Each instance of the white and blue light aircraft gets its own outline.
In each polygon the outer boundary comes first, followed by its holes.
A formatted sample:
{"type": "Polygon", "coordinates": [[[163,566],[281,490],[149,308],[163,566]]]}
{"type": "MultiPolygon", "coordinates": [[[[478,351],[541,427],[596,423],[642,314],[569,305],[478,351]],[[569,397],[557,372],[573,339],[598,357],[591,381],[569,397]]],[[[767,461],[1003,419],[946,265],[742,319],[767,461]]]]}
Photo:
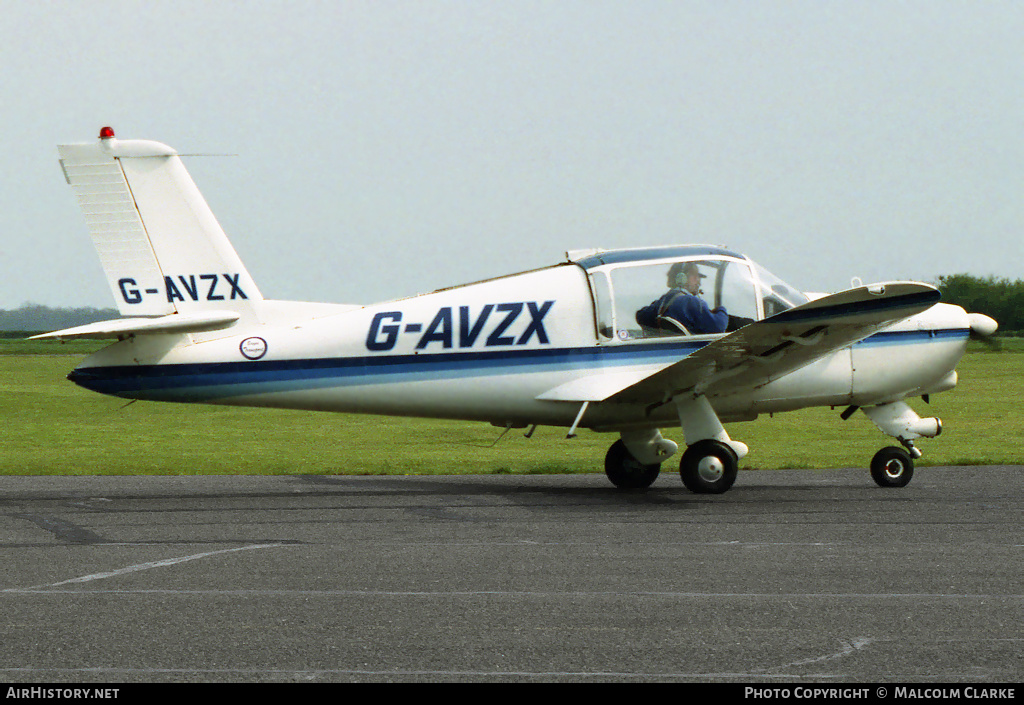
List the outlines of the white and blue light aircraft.
{"type": "Polygon", "coordinates": [[[254,406],[485,421],[504,428],[566,427],[571,438],[579,427],[618,434],[605,459],[606,476],[620,488],[647,488],[679,448],[660,429],[681,426],[686,447],[679,462],[682,482],[695,493],[723,493],[731,487],[748,446],[730,437],[722,424],[812,406],[842,407],[844,420],[860,408],[880,429],[901,443],[881,449],[870,462],[871,475],[880,486],[905,486],[912,476],[916,439],[940,434],[940,420],[918,417],[905,400],[953,389],[958,378],[955,369],[972,334],[991,335],[997,326],[991,318],[940,302],[938,289],[919,282],[889,282],[860,286],[831,295],[806,295],[744,256],[717,246],[682,245],[632,249],[576,251],[549,267],[379,304],[351,305],[274,301],[263,297],[173,149],[152,140],[119,140],[104,127],[97,142],[59,146],[60,163],[81,207],[122,318],[45,334],[42,338],[97,338],[117,341],[87,358],[68,377],[89,390],[129,399],[254,406]],[[661,297],[682,271],[699,278],[701,290],[678,295],[700,297],[725,325],[721,332],[700,332],[662,312],[657,323],[638,324],[637,312],[661,297]]]}

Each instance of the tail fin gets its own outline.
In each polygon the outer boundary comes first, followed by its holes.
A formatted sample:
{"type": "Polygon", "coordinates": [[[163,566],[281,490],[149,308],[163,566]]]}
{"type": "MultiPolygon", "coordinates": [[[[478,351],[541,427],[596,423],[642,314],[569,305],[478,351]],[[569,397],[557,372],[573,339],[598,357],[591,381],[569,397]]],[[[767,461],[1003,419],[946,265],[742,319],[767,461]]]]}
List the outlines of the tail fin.
{"type": "Polygon", "coordinates": [[[111,128],[102,128],[99,143],[63,145],[58,147],[62,169],[78,200],[121,315],[127,316],[157,316],[175,313],[237,312],[241,320],[254,321],[262,296],[175,151],[162,143],[140,140],[116,140],[111,128]]]}

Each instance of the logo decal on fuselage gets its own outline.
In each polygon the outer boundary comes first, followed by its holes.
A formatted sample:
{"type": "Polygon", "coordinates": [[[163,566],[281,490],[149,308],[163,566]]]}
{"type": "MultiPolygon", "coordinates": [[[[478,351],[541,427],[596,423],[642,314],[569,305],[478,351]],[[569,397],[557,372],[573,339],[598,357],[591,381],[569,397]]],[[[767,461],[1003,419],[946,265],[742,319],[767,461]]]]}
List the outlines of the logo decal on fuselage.
{"type": "Polygon", "coordinates": [[[250,360],[257,360],[263,357],[266,353],[268,348],[266,340],[260,337],[250,337],[241,341],[239,348],[242,355],[250,360]]]}
{"type": "Polygon", "coordinates": [[[487,304],[474,314],[469,306],[441,307],[429,323],[403,321],[403,311],[389,311],[377,313],[372,320],[366,340],[367,349],[376,352],[391,351],[396,345],[401,334],[420,334],[414,350],[472,348],[479,342],[485,347],[524,345],[535,339],[539,344],[549,344],[549,338],[544,325],[544,318],[553,306],[554,301],[537,302],[536,301],[487,304]],[[515,329],[513,325],[525,311],[529,320],[522,330],[515,329]]]}

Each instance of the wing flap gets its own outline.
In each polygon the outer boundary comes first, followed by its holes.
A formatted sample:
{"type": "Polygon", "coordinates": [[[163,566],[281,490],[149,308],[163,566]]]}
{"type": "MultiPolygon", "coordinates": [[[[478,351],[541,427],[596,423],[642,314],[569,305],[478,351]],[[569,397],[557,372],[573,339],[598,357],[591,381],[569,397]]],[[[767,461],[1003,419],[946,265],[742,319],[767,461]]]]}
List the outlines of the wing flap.
{"type": "Polygon", "coordinates": [[[159,334],[178,334],[202,332],[227,328],[234,324],[240,317],[239,313],[232,311],[214,311],[190,314],[173,314],[156,318],[132,318],[108,320],[34,336],[29,339],[118,339],[134,335],[159,334]]]}
{"type": "Polygon", "coordinates": [[[607,401],[614,403],[662,404],[683,393],[723,396],[757,388],[861,340],[894,323],[931,307],[940,299],[939,291],[930,285],[910,282],[896,282],[860,287],[818,299],[752,324],[712,342],[665,369],[658,371],[607,397],[607,401]]]}

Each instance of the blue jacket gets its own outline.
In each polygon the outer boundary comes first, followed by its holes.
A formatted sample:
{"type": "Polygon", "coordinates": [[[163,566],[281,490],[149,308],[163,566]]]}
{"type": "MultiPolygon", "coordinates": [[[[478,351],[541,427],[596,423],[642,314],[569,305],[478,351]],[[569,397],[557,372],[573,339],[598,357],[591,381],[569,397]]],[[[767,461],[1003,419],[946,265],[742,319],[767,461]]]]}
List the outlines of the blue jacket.
{"type": "Polygon", "coordinates": [[[693,295],[682,289],[674,288],[655,301],[637,311],[635,320],[645,328],[677,333],[678,329],[662,319],[669,318],[678,321],[692,334],[720,333],[725,332],[730,318],[725,308],[721,307],[712,311],[701,297],[693,295]]]}

